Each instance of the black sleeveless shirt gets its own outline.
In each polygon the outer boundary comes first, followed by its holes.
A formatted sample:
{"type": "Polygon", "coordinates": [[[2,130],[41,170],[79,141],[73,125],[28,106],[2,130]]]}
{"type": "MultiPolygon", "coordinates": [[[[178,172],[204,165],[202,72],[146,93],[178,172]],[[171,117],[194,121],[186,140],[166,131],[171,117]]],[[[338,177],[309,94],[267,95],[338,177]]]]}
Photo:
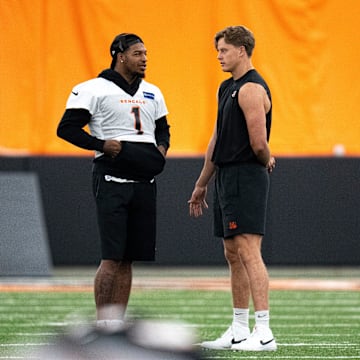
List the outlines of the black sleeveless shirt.
{"type": "MultiPolygon", "coordinates": [[[[266,83],[256,70],[252,69],[236,81],[232,78],[225,80],[220,86],[218,93],[217,137],[217,139],[212,157],[212,161],[218,166],[241,163],[242,162],[258,162],[258,161],[250,145],[249,135],[244,114],[238,103],[238,94],[239,90],[245,83],[250,82],[257,83],[264,87],[271,102],[271,93],[266,83]]],[[[267,141],[269,139],[271,126],[272,106],[266,116],[267,141]]]]}

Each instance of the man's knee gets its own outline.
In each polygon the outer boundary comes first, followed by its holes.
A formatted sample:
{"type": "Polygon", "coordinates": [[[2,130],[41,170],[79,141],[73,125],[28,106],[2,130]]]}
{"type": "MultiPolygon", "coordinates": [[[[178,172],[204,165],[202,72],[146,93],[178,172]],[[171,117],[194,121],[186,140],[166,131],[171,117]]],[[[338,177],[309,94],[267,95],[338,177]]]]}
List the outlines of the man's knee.
{"type": "Polygon", "coordinates": [[[239,255],[238,250],[234,243],[233,239],[226,239],[228,240],[224,240],[224,254],[225,258],[229,264],[231,264],[239,261],[239,255]]]}
{"type": "Polygon", "coordinates": [[[253,262],[257,262],[261,256],[261,236],[252,234],[243,234],[236,236],[235,241],[237,245],[238,256],[240,257],[244,264],[248,264],[253,262]]]}

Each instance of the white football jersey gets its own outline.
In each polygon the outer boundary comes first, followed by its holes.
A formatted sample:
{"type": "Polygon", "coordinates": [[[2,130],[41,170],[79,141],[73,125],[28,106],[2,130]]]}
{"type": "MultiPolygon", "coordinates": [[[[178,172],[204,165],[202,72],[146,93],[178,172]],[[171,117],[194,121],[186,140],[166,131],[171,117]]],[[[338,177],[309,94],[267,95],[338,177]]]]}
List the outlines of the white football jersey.
{"type": "Polygon", "coordinates": [[[66,105],[66,109],[85,109],[89,111],[91,115],[91,119],[88,125],[91,133],[91,135],[103,140],[108,140],[112,139],[122,141],[153,143],[156,144],[155,135],[155,121],[168,114],[164,98],[159,88],[154,85],[142,80],[138,89],[134,96],[130,95],[113,82],[102,77],[98,77],[79,84],[74,87],[69,97],[66,105]]]}

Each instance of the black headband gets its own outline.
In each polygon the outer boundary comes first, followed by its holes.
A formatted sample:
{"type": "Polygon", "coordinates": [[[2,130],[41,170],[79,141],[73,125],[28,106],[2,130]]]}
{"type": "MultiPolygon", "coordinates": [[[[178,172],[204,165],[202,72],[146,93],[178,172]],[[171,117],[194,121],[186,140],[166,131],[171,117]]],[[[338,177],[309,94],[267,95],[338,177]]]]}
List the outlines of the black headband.
{"type": "Polygon", "coordinates": [[[116,36],[111,45],[110,50],[111,56],[114,57],[117,53],[122,52],[122,53],[126,51],[131,45],[138,43],[143,43],[142,39],[138,36],[134,34],[128,33],[123,33],[116,36]]]}

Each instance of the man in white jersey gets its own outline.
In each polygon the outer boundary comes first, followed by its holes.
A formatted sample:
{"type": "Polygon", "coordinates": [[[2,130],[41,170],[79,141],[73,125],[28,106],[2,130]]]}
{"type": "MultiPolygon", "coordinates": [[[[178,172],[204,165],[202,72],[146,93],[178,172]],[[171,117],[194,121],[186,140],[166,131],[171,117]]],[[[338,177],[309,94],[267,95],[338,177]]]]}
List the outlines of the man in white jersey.
{"type": "Polygon", "coordinates": [[[101,242],[101,262],[95,277],[94,289],[97,314],[97,325],[102,328],[118,330],[121,326],[131,291],[133,261],[153,261],[155,257],[156,213],[156,185],[154,177],[163,170],[170,139],[169,127],[166,116],[168,111],[160,89],[144,80],[147,61],[147,51],[141,38],[135,34],[123,33],[115,37],[110,48],[112,59],[111,67],[101,72],[98,77],[84,82],[74,87],[68,99],[65,112],[58,126],[57,135],[67,141],[79,147],[95,151],[93,171],[93,192],[95,197],[101,242]],[[90,134],[83,129],[86,125],[90,128],[90,134]]]}

